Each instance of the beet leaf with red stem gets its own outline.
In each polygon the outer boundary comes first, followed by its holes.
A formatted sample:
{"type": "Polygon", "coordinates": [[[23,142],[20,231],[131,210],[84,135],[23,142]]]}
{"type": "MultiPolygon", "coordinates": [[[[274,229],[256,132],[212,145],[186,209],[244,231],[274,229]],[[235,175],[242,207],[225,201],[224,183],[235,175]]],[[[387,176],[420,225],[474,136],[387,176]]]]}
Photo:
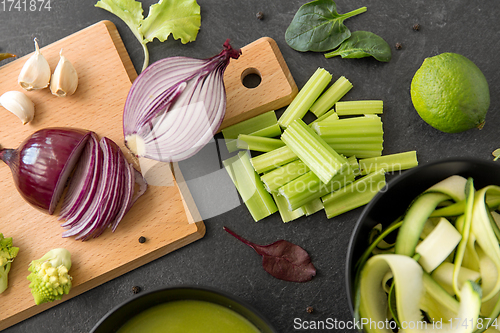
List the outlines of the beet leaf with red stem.
{"type": "Polygon", "coordinates": [[[243,238],[235,233],[227,227],[223,227],[224,230],[242,242],[253,248],[257,253],[263,257],[262,265],[267,272],[278,279],[294,282],[306,282],[311,280],[316,274],[316,270],[311,261],[309,254],[301,247],[285,240],[280,240],[268,245],[259,245],[251,242],[243,238]]]}

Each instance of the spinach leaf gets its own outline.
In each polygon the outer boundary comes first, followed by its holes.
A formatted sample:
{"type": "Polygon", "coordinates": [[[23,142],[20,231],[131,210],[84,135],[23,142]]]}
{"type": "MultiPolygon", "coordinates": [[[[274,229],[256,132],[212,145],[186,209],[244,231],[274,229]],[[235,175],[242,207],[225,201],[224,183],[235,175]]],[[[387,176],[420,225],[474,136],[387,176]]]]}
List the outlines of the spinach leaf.
{"type": "Polygon", "coordinates": [[[351,34],[351,37],[344,41],[337,50],[325,54],[325,58],[329,58],[340,55],[343,58],[360,58],[372,56],[379,61],[384,62],[389,62],[392,56],[390,47],[386,41],[376,34],[366,31],[356,31],[351,34]]]}
{"type": "Polygon", "coordinates": [[[332,0],[316,0],[305,4],[298,10],[293,19],[285,34],[285,39],[288,45],[294,49],[301,52],[310,51],[323,52],[331,50],[338,46],[351,35],[350,31],[343,23],[344,20],[353,16],[357,15],[366,11],[366,7],[362,7],[353,11],[343,14],[338,14],[336,10],[336,3],[332,0]]]}

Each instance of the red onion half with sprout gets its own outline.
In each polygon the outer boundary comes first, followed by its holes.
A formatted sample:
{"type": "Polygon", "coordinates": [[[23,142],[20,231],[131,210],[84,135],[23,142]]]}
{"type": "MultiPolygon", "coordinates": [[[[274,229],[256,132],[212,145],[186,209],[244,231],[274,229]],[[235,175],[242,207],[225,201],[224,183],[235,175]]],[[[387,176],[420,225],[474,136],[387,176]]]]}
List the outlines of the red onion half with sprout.
{"type": "Polygon", "coordinates": [[[123,124],[125,143],[130,150],[139,157],[144,157],[164,162],[175,162],[191,157],[205,146],[217,131],[225,115],[226,103],[226,96],[223,78],[224,72],[231,58],[237,59],[242,51],[233,49],[227,40],[224,44],[224,50],[216,56],[205,60],[196,59],[185,57],[172,57],[160,60],[151,65],[136,78],[128,94],[124,109],[123,124]]]}
{"type": "Polygon", "coordinates": [[[10,168],[18,191],[27,202],[46,213],[53,214],[67,185],[67,190],[61,205],[60,218],[66,220],[62,226],[68,229],[63,233],[63,237],[76,236],[76,239],[86,240],[93,237],[97,237],[109,227],[114,231],[126,213],[137,199],[146,191],[147,185],[141,174],[127,161],[120,148],[111,140],[104,137],[100,141],[94,132],[71,128],[46,128],[33,133],[16,149],[0,149],[0,157],[10,168]],[[136,191],[136,184],[140,185],[136,191]]]}

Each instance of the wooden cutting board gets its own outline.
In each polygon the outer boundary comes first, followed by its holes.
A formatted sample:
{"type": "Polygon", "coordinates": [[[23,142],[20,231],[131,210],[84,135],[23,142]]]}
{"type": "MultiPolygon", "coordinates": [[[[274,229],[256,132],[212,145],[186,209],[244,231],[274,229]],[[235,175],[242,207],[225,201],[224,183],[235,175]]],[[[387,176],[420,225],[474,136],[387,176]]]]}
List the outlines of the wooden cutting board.
{"type": "MultiPolygon", "coordinates": [[[[13,237],[15,246],[20,247],[20,251],[12,266],[9,276],[9,288],[0,295],[0,331],[59,303],[55,302],[36,306],[31,295],[27,278],[29,263],[54,248],[61,247],[67,248],[72,254],[73,265],[70,273],[73,277],[73,288],[63,301],[75,296],[203,237],[205,227],[177,165],[173,165],[176,179],[168,186],[151,186],[123,219],[115,233],[108,230],[99,238],[84,242],[61,237],[62,230],[56,216],[45,215],[27,204],[16,191],[9,168],[2,163],[0,167],[0,232],[7,237],[13,237]],[[142,244],[137,241],[141,235],[148,240],[142,244]]],[[[127,94],[137,74],[114,24],[108,21],[103,21],[41,49],[53,71],[58,61],[60,48],[64,48],[64,54],[73,64],[79,74],[79,87],[74,95],[64,98],[55,97],[46,89],[26,93],[36,105],[35,120],[23,126],[17,117],[0,107],[0,144],[4,147],[15,148],[29,135],[41,128],[57,126],[69,126],[93,130],[100,136],[107,136],[119,144],[125,153],[130,158],[122,140],[122,111],[127,94]]],[[[263,38],[243,48],[243,55],[236,61],[231,62],[226,72],[225,80],[228,99],[225,126],[260,113],[287,105],[297,93],[297,88],[275,42],[268,38],[263,38]],[[261,74],[262,82],[257,88],[249,89],[243,86],[242,77],[249,72],[261,74]]],[[[17,83],[17,77],[29,54],[0,68],[0,94],[12,90],[23,91],[17,83]]]]}

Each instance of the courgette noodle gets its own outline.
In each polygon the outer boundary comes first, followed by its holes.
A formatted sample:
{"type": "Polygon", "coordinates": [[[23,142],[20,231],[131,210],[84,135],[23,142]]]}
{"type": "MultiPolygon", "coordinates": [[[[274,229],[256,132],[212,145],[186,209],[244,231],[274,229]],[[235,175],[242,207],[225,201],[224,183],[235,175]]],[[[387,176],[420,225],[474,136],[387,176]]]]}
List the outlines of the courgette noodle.
{"type": "Polygon", "coordinates": [[[440,332],[480,333],[485,331],[498,332],[498,318],[500,314],[500,215],[495,211],[499,206],[500,186],[490,185],[476,190],[472,179],[454,175],[434,185],[414,199],[404,214],[387,226],[387,222],[377,225],[370,235],[370,244],[355,265],[355,317],[363,324],[363,330],[368,333],[389,333],[395,331],[407,333],[440,332]],[[397,231],[396,242],[392,241],[397,231]]]}

